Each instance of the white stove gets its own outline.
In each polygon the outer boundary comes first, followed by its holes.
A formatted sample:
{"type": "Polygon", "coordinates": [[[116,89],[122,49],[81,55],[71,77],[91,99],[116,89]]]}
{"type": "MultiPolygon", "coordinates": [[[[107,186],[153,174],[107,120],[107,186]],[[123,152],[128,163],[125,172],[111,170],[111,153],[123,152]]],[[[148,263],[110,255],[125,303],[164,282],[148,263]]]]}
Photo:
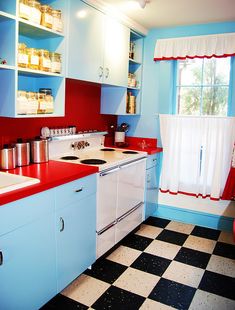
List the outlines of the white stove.
{"type": "Polygon", "coordinates": [[[97,174],[97,212],[96,216],[97,220],[96,226],[97,242],[97,258],[104,254],[136,227],[141,224],[144,218],[144,213],[145,182],[146,160],[147,154],[144,152],[138,152],[130,150],[104,147],[104,137],[101,135],[85,135],[66,137],[56,140],[52,140],[49,145],[49,155],[50,159],[77,164],[90,164],[98,167],[99,171],[97,174]]]}

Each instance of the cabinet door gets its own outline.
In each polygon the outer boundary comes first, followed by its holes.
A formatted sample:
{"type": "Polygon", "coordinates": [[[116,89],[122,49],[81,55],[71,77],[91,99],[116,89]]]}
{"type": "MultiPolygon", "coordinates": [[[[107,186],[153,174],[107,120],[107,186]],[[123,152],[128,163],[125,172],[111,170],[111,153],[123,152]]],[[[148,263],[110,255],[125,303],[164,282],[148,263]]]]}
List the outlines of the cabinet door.
{"type": "Polygon", "coordinates": [[[117,214],[117,218],[118,218],[127,212],[138,204],[144,201],[145,181],[146,158],[126,165],[121,166],[118,177],[118,197],[117,214]]]}
{"type": "Polygon", "coordinates": [[[78,276],[95,261],[96,255],[96,195],[95,194],[66,206],[64,209],[57,211],[57,230],[56,234],[57,240],[57,260],[58,292],[59,292],[78,276]]]}
{"type": "Polygon", "coordinates": [[[32,222],[26,225],[0,237],[0,249],[2,258],[0,265],[0,309],[25,309],[38,309],[56,294],[55,241],[54,218],[54,214],[48,214],[38,220],[32,222]]]}
{"type": "Polygon", "coordinates": [[[105,43],[104,54],[105,52],[104,59],[104,74],[103,83],[112,85],[117,86],[121,86],[126,87],[128,80],[128,60],[129,50],[130,30],[125,26],[121,24],[115,20],[107,16],[105,18],[105,43]]]}
{"type": "Polygon", "coordinates": [[[104,35],[104,15],[97,10],[81,1],[70,1],[70,8],[68,34],[67,73],[67,77],[77,79],[94,82],[102,82],[103,74],[103,57],[104,35]]]}

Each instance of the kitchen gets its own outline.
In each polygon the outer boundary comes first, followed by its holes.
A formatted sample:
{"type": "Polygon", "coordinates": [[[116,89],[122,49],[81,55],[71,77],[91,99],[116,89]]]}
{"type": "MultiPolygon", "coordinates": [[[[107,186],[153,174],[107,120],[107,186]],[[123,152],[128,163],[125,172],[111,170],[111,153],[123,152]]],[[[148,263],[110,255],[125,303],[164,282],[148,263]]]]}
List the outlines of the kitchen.
{"type": "MultiPolygon", "coordinates": [[[[92,15],[92,22],[87,23],[85,18],[68,19],[68,17],[64,12],[64,37],[60,34],[48,31],[44,31],[45,40],[37,39],[34,38],[35,33],[29,35],[26,25],[30,22],[19,20],[20,41],[31,47],[49,49],[68,56],[66,67],[65,65],[66,61],[62,56],[62,76],[56,74],[49,76],[41,74],[39,77],[34,73],[25,72],[26,70],[19,68],[19,72],[16,74],[15,54],[17,38],[15,38],[18,25],[18,18],[15,18],[16,14],[16,1],[10,0],[7,6],[3,1],[0,5],[2,32],[7,43],[8,47],[8,51],[3,49],[7,55],[0,55],[4,59],[8,56],[7,62],[8,68],[2,64],[0,70],[1,78],[2,82],[0,87],[2,96],[1,103],[1,115],[0,119],[1,133],[1,145],[16,142],[16,138],[31,139],[39,135],[42,127],[57,128],[64,128],[74,124],[78,131],[83,131],[96,130],[100,132],[110,131],[111,126],[118,124],[126,123],[131,124],[126,141],[130,144],[129,148],[139,151],[148,151],[151,157],[150,160],[154,160],[156,155],[157,160],[160,161],[161,154],[158,149],[160,137],[158,117],[159,113],[171,114],[173,112],[169,89],[169,80],[172,73],[170,66],[166,68],[159,62],[153,62],[153,54],[156,41],[157,38],[162,38],[225,33],[233,33],[235,28],[234,23],[233,10],[228,8],[230,3],[228,0],[227,19],[222,20],[218,18],[213,20],[208,17],[198,23],[188,20],[188,22],[179,26],[163,25],[163,28],[156,28],[151,30],[147,33],[141,26],[137,27],[135,23],[130,27],[127,19],[125,24],[135,31],[131,38],[135,39],[136,57],[138,56],[139,50],[138,51],[139,44],[143,46],[143,36],[144,34],[143,67],[140,63],[139,59],[136,64],[131,60],[126,61],[126,67],[122,67],[122,64],[116,62],[116,68],[119,72],[121,66],[125,74],[125,88],[122,83],[120,75],[117,82],[98,81],[100,74],[102,78],[111,73],[106,70],[102,75],[102,70],[97,67],[98,72],[91,73],[94,67],[94,63],[97,58],[104,58],[103,45],[96,41],[102,41],[101,31],[98,25],[104,22],[92,6],[88,7],[92,15]],[[55,95],[54,110],[54,115],[29,115],[17,115],[16,96],[16,90],[19,89],[36,92],[40,87],[48,87],[52,88],[52,94],[55,95]],[[136,113],[127,113],[126,108],[126,103],[128,68],[128,62],[131,63],[130,67],[135,71],[137,71],[136,76],[139,80],[139,84],[141,91],[136,87],[132,87],[131,91],[136,97],[136,113]],[[79,23],[82,28],[82,36],[78,35],[72,27],[78,27],[79,23]],[[89,38],[89,28],[93,35],[89,38]],[[136,36],[136,32],[143,35],[141,37],[136,36]],[[161,85],[157,76],[161,76],[161,85]],[[49,84],[46,86],[44,81],[49,84]],[[65,93],[62,91],[65,87],[65,93]],[[139,140],[135,137],[141,137],[139,140]],[[122,86],[114,86],[118,84],[122,86]],[[69,42],[66,42],[67,37],[69,42]],[[80,46],[84,47],[82,50],[80,46]]],[[[42,290],[49,299],[56,295],[54,288],[53,280],[56,276],[55,264],[53,264],[53,249],[52,245],[58,236],[55,236],[49,223],[53,222],[54,212],[54,202],[51,196],[56,196],[58,206],[56,210],[56,218],[60,221],[58,225],[62,225],[63,213],[66,217],[66,210],[61,207],[63,197],[60,196],[60,186],[63,186],[60,179],[63,173],[64,183],[77,180],[76,189],[85,188],[80,182],[81,178],[88,176],[88,174],[97,173],[97,169],[92,166],[82,166],[56,162],[53,167],[49,161],[49,164],[36,164],[36,166],[41,168],[32,172],[28,166],[17,168],[23,174],[37,178],[41,175],[41,187],[36,206],[34,211],[30,210],[30,201],[24,204],[28,215],[27,223],[32,222],[36,217],[43,216],[44,227],[47,227],[43,234],[39,218],[35,223],[34,227],[33,223],[27,233],[22,234],[27,242],[27,247],[23,239],[21,239],[21,248],[28,252],[40,253],[40,247],[33,244],[33,240],[28,240],[27,234],[37,227],[40,232],[46,239],[49,234],[51,239],[45,244],[41,244],[41,252],[47,252],[51,268],[47,267],[46,271],[48,274],[46,286],[41,275],[33,276],[38,277],[38,281],[42,290]],[[43,207],[41,211],[39,208],[40,202],[43,207]],[[44,205],[47,200],[48,208],[44,205]]],[[[224,205],[221,207],[219,202],[212,205],[207,204],[199,215],[196,210],[191,210],[189,206],[194,203],[191,201],[180,203],[186,205],[182,213],[179,201],[177,211],[175,206],[176,202],[166,202],[158,200],[159,206],[157,217],[162,218],[166,221],[171,219],[176,221],[202,226],[210,227],[216,229],[217,222],[222,219],[224,221],[223,228],[228,221],[228,225],[231,229],[231,218],[234,218],[233,206],[224,205]],[[207,217],[212,214],[214,222],[208,226],[199,223],[205,223],[207,218],[202,217],[206,214],[207,217]],[[217,206],[213,209],[215,214],[212,213],[211,206],[217,206]],[[218,212],[226,212],[224,217],[218,212]],[[169,206],[169,208],[163,208],[164,205],[169,206]],[[194,223],[191,218],[195,219],[194,223]]],[[[10,222],[5,224],[1,222],[2,229],[1,236],[6,236],[1,246],[8,240],[6,232],[13,233],[14,229],[18,227],[22,216],[17,208],[17,201],[19,202],[28,195],[38,195],[37,185],[33,185],[25,191],[21,190],[1,195],[1,205],[13,202],[12,214],[12,218],[19,218],[19,223],[10,222]]],[[[129,291],[128,299],[132,297],[134,292],[142,298],[137,298],[141,304],[144,302],[143,297],[148,297],[150,293],[156,284],[156,277],[154,280],[148,273],[147,282],[152,283],[152,287],[148,284],[149,292],[144,294],[138,293],[137,289],[125,288],[124,284],[118,284],[114,286],[109,286],[114,282],[105,280],[100,283],[97,279],[102,280],[98,276],[93,278],[88,273],[81,275],[81,289],[86,286],[85,283],[89,280],[97,283],[98,288],[90,289],[92,293],[100,288],[100,294],[96,295],[98,299],[104,292],[120,287],[125,293],[129,291]]],[[[228,302],[228,309],[233,307],[232,296],[225,293],[220,296],[215,292],[204,290],[197,290],[196,297],[200,296],[204,300],[207,295],[210,302],[211,298],[216,296],[218,302],[228,302]]],[[[94,254],[85,257],[85,249],[84,252],[84,257],[80,257],[81,253],[74,253],[80,264],[80,270],[78,274],[82,273],[87,267],[93,263],[95,259],[94,254]],[[85,260],[86,265],[82,266],[85,260]]],[[[56,9],[60,9],[63,11],[66,6],[67,1],[45,1],[42,2],[51,4],[56,9]]],[[[11,287],[21,301],[23,296],[31,295],[37,298],[32,294],[19,290],[10,282],[11,287]]],[[[78,220],[79,225],[85,230],[89,221],[93,221],[94,225],[95,218],[88,219],[86,214],[82,214],[84,221],[78,220]]],[[[112,269],[111,260],[105,260],[113,274],[123,272],[127,263],[117,265],[121,272],[112,269]]],[[[91,189],[89,199],[93,199],[96,191],[96,180],[90,177],[91,189]]],[[[147,298],[146,305],[153,308],[159,306],[159,299],[147,298]]],[[[150,228],[155,231],[160,229],[158,225],[162,228],[173,224],[162,221],[160,225],[155,221],[155,226],[150,224],[150,228]]],[[[86,235],[82,231],[79,242],[84,249],[88,248],[88,243],[84,245],[86,235]]],[[[29,265],[29,273],[33,274],[34,266],[29,262],[24,262],[23,266],[29,265]]],[[[116,57],[114,53],[119,49],[113,42],[111,53],[112,58],[116,57]]],[[[234,96],[230,109],[231,117],[235,114],[234,96]]],[[[87,4],[73,1],[72,5],[85,8],[87,4]]],[[[94,236],[91,236],[90,253],[94,252],[94,236]]],[[[173,303],[169,304],[166,298],[160,303],[168,306],[179,307],[173,303]]],[[[58,251],[63,250],[63,246],[66,246],[66,239],[58,245],[58,251]]],[[[113,141],[106,140],[105,147],[113,146],[113,141]]],[[[113,37],[112,30],[106,34],[110,41],[113,37]]],[[[138,255],[132,247],[128,253],[134,255],[138,255]]],[[[90,1],[90,4],[96,4],[96,8],[101,9],[98,5],[98,1],[90,1]]],[[[96,300],[89,303],[84,302],[86,307],[92,306],[96,300]]],[[[147,10],[153,3],[147,3],[145,8],[140,10],[147,10]]],[[[224,259],[230,267],[231,263],[231,258],[224,259]]],[[[128,55],[129,44],[127,44],[127,49],[123,51],[128,55]]],[[[80,140],[87,141],[87,136],[83,136],[80,140]]],[[[20,263],[14,267],[17,273],[20,263]]],[[[90,203],[91,208],[90,213],[95,212],[93,207],[90,203]]],[[[116,42],[120,42],[121,38],[115,37],[116,42]]],[[[158,197],[166,200],[162,193],[158,197]]],[[[78,216],[72,208],[71,209],[72,214],[78,216]]],[[[46,297],[42,297],[45,304],[47,302],[46,297]]],[[[75,8],[71,7],[71,12],[75,12],[75,8]]],[[[106,54],[107,64],[110,60],[106,54]]],[[[29,309],[37,308],[37,306],[32,307],[28,306],[29,309]]],[[[3,258],[3,262],[7,263],[7,259],[3,258]]],[[[63,267],[62,258],[61,256],[61,268],[63,267]]],[[[121,246],[127,251],[127,246],[121,246]]],[[[102,306],[97,305],[97,309],[102,308],[102,306]]],[[[35,256],[34,261],[39,263],[35,256]]],[[[223,9],[227,5],[223,3],[223,9]]],[[[66,259],[72,260],[71,256],[66,259]]],[[[156,212],[156,202],[154,210],[156,212]]],[[[64,272],[60,272],[61,277],[64,272]]],[[[149,168],[154,167],[150,164],[149,168]]],[[[33,282],[29,281],[26,285],[33,282]]],[[[57,298],[62,299],[61,295],[57,298]]],[[[21,262],[23,264],[23,255],[21,262]]],[[[154,239],[158,236],[155,234],[154,239]]],[[[215,9],[219,10],[219,6],[215,9]]],[[[61,230],[63,226],[59,226],[61,230]]],[[[78,298],[78,302],[82,300],[78,298]]],[[[30,260],[32,257],[30,253],[30,260]]]]}

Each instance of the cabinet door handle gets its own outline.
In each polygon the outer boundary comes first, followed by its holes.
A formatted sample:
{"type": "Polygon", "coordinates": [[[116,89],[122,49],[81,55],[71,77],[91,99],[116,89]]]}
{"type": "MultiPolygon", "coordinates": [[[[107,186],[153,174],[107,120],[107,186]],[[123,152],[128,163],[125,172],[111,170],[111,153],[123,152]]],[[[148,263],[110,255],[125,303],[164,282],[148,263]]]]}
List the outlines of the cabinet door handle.
{"type": "Polygon", "coordinates": [[[61,233],[64,229],[64,220],[61,216],[60,218],[60,225],[61,223],[60,231],[61,233]]]}
{"type": "Polygon", "coordinates": [[[80,188],[74,191],[77,193],[81,192],[83,189],[83,187],[80,188]]]}
{"type": "Polygon", "coordinates": [[[103,68],[104,67],[100,66],[98,71],[98,75],[100,79],[103,75],[103,68]]]}
{"type": "Polygon", "coordinates": [[[3,254],[1,250],[0,253],[0,266],[3,265],[3,254]]]}
{"type": "Polygon", "coordinates": [[[106,74],[105,73],[105,78],[108,78],[110,70],[108,69],[110,68],[105,68],[106,74]]]}

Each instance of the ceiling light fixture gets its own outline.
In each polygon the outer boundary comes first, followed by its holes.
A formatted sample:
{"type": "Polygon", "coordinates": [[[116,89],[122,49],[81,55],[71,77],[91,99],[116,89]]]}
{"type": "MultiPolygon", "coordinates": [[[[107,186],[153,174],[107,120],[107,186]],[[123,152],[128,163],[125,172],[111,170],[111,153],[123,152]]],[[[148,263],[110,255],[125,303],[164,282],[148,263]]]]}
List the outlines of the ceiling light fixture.
{"type": "Polygon", "coordinates": [[[150,3],[150,0],[137,0],[137,1],[142,9],[144,9],[147,3],[150,3]]]}

